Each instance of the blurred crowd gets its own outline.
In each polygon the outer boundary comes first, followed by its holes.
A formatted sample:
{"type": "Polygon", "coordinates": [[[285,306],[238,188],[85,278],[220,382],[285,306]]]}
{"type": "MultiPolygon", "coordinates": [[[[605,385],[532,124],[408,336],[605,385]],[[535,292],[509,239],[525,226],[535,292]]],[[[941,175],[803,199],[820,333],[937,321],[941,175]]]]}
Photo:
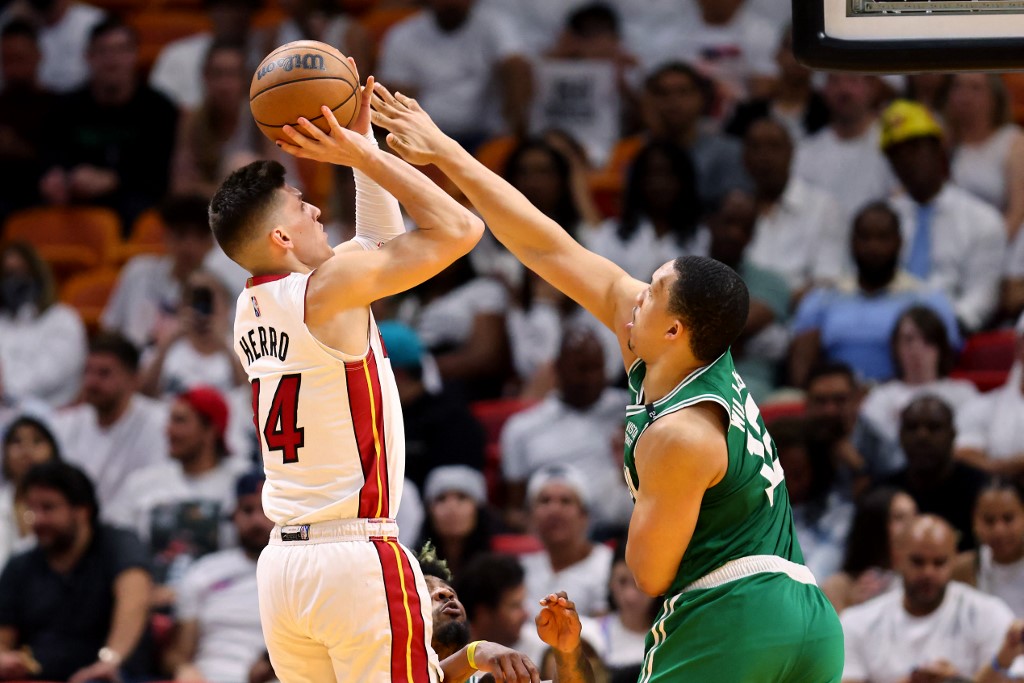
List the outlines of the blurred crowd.
{"type": "MultiPolygon", "coordinates": [[[[751,290],[750,318],[732,353],[775,438],[806,562],[844,620],[848,683],[1013,680],[1024,615],[1024,137],[1024,80],[999,74],[892,76],[814,73],[793,58],[788,0],[93,0],[0,0],[0,488],[0,679],[254,682],[273,680],[256,611],[255,562],[271,528],[259,504],[262,477],[248,384],[232,348],[233,303],[247,276],[214,245],[207,223],[207,202],[226,174],[256,158],[278,158],[339,242],[353,235],[352,173],[284,157],[257,129],[248,111],[247,84],[262,55],[283,42],[305,38],[329,42],[390,88],[414,96],[442,127],[579,241],[645,282],[659,265],[684,253],[711,256],[737,270],[751,290]]],[[[614,334],[515,261],[489,234],[471,254],[407,295],[377,303],[374,310],[398,381],[406,427],[407,482],[399,519],[403,543],[419,550],[428,541],[449,572],[434,595],[437,621],[453,599],[463,605],[463,628],[438,629],[434,638],[484,639],[521,649],[541,664],[546,653],[531,624],[542,596],[565,589],[584,617],[583,638],[600,681],[635,681],[660,603],[638,591],[622,554],[632,504],[622,474],[625,375],[614,334]]]]}

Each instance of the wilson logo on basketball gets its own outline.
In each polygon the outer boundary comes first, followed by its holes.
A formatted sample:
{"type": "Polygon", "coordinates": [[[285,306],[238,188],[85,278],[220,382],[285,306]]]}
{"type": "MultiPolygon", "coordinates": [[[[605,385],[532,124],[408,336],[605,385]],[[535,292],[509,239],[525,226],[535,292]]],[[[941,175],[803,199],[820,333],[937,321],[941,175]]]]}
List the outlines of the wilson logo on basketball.
{"type": "Polygon", "coordinates": [[[297,54],[282,58],[269,62],[261,67],[256,75],[258,80],[277,69],[282,69],[287,72],[297,69],[326,71],[324,56],[320,54],[311,53],[297,54]]]}

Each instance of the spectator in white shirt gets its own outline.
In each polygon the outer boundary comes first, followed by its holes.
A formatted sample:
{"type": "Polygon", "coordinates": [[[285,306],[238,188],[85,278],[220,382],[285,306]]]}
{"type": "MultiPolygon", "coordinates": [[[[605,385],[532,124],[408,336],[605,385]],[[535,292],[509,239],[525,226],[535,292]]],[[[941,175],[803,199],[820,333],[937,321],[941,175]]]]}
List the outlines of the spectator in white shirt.
{"type": "Polygon", "coordinates": [[[181,108],[195,109],[203,100],[203,64],[210,47],[215,42],[221,42],[244,45],[250,68],[255,68],[265,55],[273,46],[263,32],[251,29],[251,20],[263,0],[204,0],[204,10],[210,21],[212,30],[180,38],[165,45],[158,55],[149,75],[149,85],[165,95],[181,108]]]}
{"type": "MultiPolygon", "coordinates": [[[[230,457],[224,440],[230,412],[226,403],[217,390],[207,387],[198,387],[182,394],[172,403],[165,432],[169,460],[137,470],[128,476],[118,498],[106,513],[106,518],[113,523],[132,530],[147,544],[154,558],[154,580],[172,589],[176,587],[184,570],[198,557],[233,544],[230,526],[222,523],[233,502],[233,484],[249,464],[230,457]]],[[[170,592],[160,592],[159,602],[169,602],[170,592]]]]}
{"type": "Polygon", "coordinates": [[[828,192],[839,202],[844,225],[850,225],[855,214],[868,203],[886,198],[896,186],[892,173],[879,147],[880,131],[875,113],[875,101],[877,97],[877,78],[852,74],[828,74],[823,93],[830,115],[830,125],[798,146],[794,175],[828,192]]]}
{"type": "Polygon", "coordinates": [[[623,390],[605,386],[604,350],[596,335],[586,328],[570,328],[564,334],[555,366],[558,388],[539,404],[511,417],[502,431],[500,439],[507,522],[515,528],[525,528],[527,483],[535,473],[548,466],[566,464],[587,472],[590,490],[594,495],[595,505],[590,511],[592,520],[597,524],[620,525],[629,520],[629,496],[623,485],[621,466],[613,449],[614,437],[621,434],[623,411],[629,399],[623,390]]]}
{"type": "Polygon", "coordinates": [[[582,639],[592,645],[598,657],[608,668],[614,681],[634,680],[639,678],[645,652],[645,641],[659,610],[659,602],[641,591],[625,561],[625,539],[619,541],[613,555],[609,589],[609,606],[612,611],[600,617],[582,619],[582,639]]]}
{"type": "Polygon", "coordinates": [[[961,409],[956,443],[956,457],[961,460],[992,474],[1010,477],[1017,477],[1024,473],[1024,315],[1016,325],[1016,360],[1004,385],[994,390],[979,396],[961,409]]]}
{"type": "Polygon", "coordinates": [[[181,582],[174,608],[176,623],[174,639],[165,655],[165,668],[179,681],[204,681],[208,683],[245,683],[251,666],[263,655],[265,647],[259,614],[256,583],[257,559],[267,543],[274,525],[263,512],[261,498],[264,479],[262,473],[256,472],[240,476],[232,489],[232,521],[240,547],[213,553],[196,562],[187,572],[181,582]]]}
{"type": "Polygon", "coordinates": [[[397,317],[414,328],[426,350],[434,357],[443,382],[464,391],[464,398],[471,400],[496,397],[500,392],[507,364],[507,335],[505,327],[505,311],[507,307],[507,291],[495,278],[478,276],[468,255],[460,259],[436,276],[415,289],[401,304],[397,317]]]}
{"type": "Polygon", "coordinates": [[[346,13],[345,4],[321,0],[278,0],[277,5],[287,16],[278,24],[270,46],[276,46],[299,40],[315,40],[328,44],[355,60],[359,70],[365,76],[374,72],[372,39],[365,27],[353,17],[346,13]]]}
{"type": "Polygon", "coordinates": [[[666,32],[662,32],[664,58],[677,58],[692,64],[722,85],[722,94],[727,103],[733,103],[751,96],[763,96],[772,90],[777,73],[777,66],[774,59],[780,28],[750,10],[747,0],[697,0],[697,13],[693,20],[681,25],[672,40],[666,32]]]}
{"type": "Polygon", "coordinates": [[[893,200],[893,206],[900,215],[904,241],[901,262],[905,269],[937,289],[945,291],[952,301],[959,321],[967,330],[977,330],[985,324],[995,309],[998,300],[999,282],[1007,241],[1002,217],[995,209],[950,181],[948,159],[943,142],[943,130],[932,114],[920,104],[901,100],[889,106],[882,115],[882,146],[893,169],[906,192],[893,200]]]}
{"type": "Polygon", "coordinates": [[[747,257],[751,262],[784,275],[797,300],[812,286],[836,281],[843,270],[848,239],[838,205],[832,196],[791,174],[794,150],[792,141],[785,125],[777,120],[766,118],[751,124],[744,139],[744,160],[747,171],[754,183],[759,215],[753,239],[747,250],[747,257]]]}
{"type": "Polygon", "coordinates": [[[229,303],[225,292],[216,276],[198,269],[189,276],[182,299],[175,316],[158,332],[156,344],[151,355],[143,356],[143,370],[140,383],[142,392],[148,395],[167,398],[200,385],[210,386],[224,394],[228,394],[245,382],[245,371],[238,362],[231,345],[231,312],[233,303],[229,303]]]}
{"type": "Polygon", "coordinates": [[[378,75],[392,89],[418,98],[441,128],[471,149],[490,136],[505,130],[521,134],[525,129],[527,107],[529,103],[530,69],[512,30],[484,7],[475,7],[476,0],[428,0],[425,10],[397,24],[385,35],[380,49],[378,75]]]}
{"type": "Polygon", "coordinates": [[[114,333],[98,335],[90,344],[82,384],[83,403],[58,413],[53,419],[54,429],[65,458],[85,471],[94,483],[103,510],[114,506],[123,494],[125,482],[130,474],[149,465],[164,462],[167,456],[166,441],[164,434],[167,412],[165,405],[136,393],[139,357],[137,349],[125,338],[114,333]]]}
{"type": "Polygon", "coordinates": [[[979,547],[975,550],[962,553],[958,559],[954,578],[1004,600],[1016,616],[1024,615],[1024,495],[1019,486],[1007,479],[996,478],[979,492],[974,508],[973,519],[974,532],[979,542],[979,547]]]}
{"type": "Polygon", "coordinates": [[[914,399],[925,394],[936,395],[950,405],[956,413],[979,395],[976,387],[970,381],[950,378],[949,373],[953,368],[956,352],[952,346],[943,320],[928,306],[916,305],[901,313],[893,330],[890,343],[896,378],[875,387],[869,392],[861,407],[861,414],[882,436],[891,441],[898,440],[900,417],[903,409],[914,399]]]}
{"type": "Polygon", "coordinates": [[[562,589],[573,597],[580,616],[598,616],[608,611],[607,589],[610,576],[612,552],[608,546],[591,542],[588,538],[589,515],[594,499],[588,479],[579,469],[564,464],[539,470],[530,479],[527,492],[532,527],[544,546],[544,550],[521,557],[525,578],[525,605],[530,615],[536,615],[538,600],[562,589]]]}
{"type": "Polygon", "coordinates": [[[1009,95],[1001,75],[993,73],[963,73],[952,76],[945,109],[945,119],[952,143],[951,177],[956,184],[989,203],[1003,215],[1006,232],[1011,238],[1016,235],[1024,219],[1024,131],[1012,121],[1009,95]]]}
{"type": "Polygon", "coordinates": [[[642,112],[649,138],[672,143],[686,150],[690,155],[695,168],[701,201],[708,204],[717,203],[729,191],[736,188],[749,189],[750,183],[743,166],[741,143],[732,137],[718,133],[707,117],[714,106],[716,84],[685,63],[676,61],[662,64],[645,79],[642,102],[642,112]]]}
{"type": "Polygon", "coordinates": [[[584,244],[594,252],[614,262],[636,279],[648,279],[665,262],[684,255],[707,255],[708,236],[698,231],[701,214],[701,201],[698,195],[698,180],[693,163],[685,150],[672,142],[652,141],[639,152],[633,161],[624,192],[622,214],[619,220],[610,219],[583,237],[584,244]]]}
{"type": "Polygon", "coordinates": [[[91,30],[105,18],[106,14],[102,9],[76,0],[14,0],[0,16],[0,24],[5,24],[13,18],[24,18],[38,28],[42,59],[39,69],[39,84],[46,89],[62,93],[69,92],[84,84],[89,74],[86,52],[91,30]]]}
{"type": "Polygon", "coordinates": [[[53,460],[61,460],[58,444],[48,426],[37,418],[24,415],[14,420],[3,432],[2,453],[0,457],[0,535],[0,568],[5,564],[11,555],[29,549],[35,541],[31,531],[31,525],[20,484],[26,473],[32,466],[53,460]]]}
{"type": "Polygon", "coordinates": [[[5,393],[17,400],[37,399],[55,407],[64,406],[76,397],[80,383],[80,374],[85,363],[86,330],[76,310],[57,300],[56,286],[48,266],[31,244],[18,242],[0,248],[0,364],[4,371],[3,385],[5,393]]]}
{"type": "Polygon", "coordinates": [[[199,196],[190,195],[167,198],[159,208],[159,215],[164,227],[164,239],[167,255],[139,255],[129,260],[122,270],[101,318],[103,329],[122,334],[138,347],[143,348],[154,341],[154,333],[162,318],[172,315],[177,308],[185,284],[191,274],[201,267],[213,244],[207,216],[207,200],[199,196]]]}
{"type": "Polygon", "coordinates": [[[1006,632],[1014,620],[1010,609],[1002,600],[952,580],[956,549],[955,533],[948,523],[936,516],[924,515],[914,520],[898,542],[898,568],[903,579],[902,589],[888,592],[865,603],[847,609],[842,616],[846,655],[842,683],[896,683],[909,680],[944,681],[954,676],[974,680],[999,652],[1006,632]]]}

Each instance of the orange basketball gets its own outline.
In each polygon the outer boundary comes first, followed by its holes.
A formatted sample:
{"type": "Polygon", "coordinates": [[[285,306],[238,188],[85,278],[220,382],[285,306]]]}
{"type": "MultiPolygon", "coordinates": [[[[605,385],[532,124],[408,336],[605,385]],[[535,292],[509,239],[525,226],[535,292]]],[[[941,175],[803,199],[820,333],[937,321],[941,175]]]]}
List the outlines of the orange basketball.
{"type": "Polygon", "coordinates": [[[329,126],[321,111],[322,104],[330,107],[341,126],[349,127],[360,108],[359,78],[343,54],[329,45],[316,41],[302,40],[288,43],[271,52],[261,63],[253,76],[250,87],[250,108],[255,121],[262,132],[272,140],[286,139],[282,132],[283,125],[297,126],[298,117],[304,117],[325,132],[329,132],[329,126]]]}

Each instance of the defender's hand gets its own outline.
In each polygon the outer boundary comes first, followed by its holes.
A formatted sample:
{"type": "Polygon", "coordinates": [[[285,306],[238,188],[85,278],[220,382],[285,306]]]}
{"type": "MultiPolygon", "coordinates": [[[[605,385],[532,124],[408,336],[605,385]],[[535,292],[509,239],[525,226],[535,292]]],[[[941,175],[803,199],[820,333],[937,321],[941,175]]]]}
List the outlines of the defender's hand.
{"type": "Polygon", "coordinates": [[[447,146],[456,144],[442,132],[415,100],[398,93],[392,95],[382,84],[375,85],[372,101],[372,122],[390,132],[387,138],[388,145],[404,159],[413,165],[428,165],[443,157],[447,146]]]}
{"type": "Polygon", "coordinates": [[[550,594],[539,602],[543,608],[536,618],[537,633],[546,644],[559,651],[565,653],[574,652],[579,645],[582,626],[573,602],[567,598],[566,592],[562,591],[556,594],[550,594]]]}

